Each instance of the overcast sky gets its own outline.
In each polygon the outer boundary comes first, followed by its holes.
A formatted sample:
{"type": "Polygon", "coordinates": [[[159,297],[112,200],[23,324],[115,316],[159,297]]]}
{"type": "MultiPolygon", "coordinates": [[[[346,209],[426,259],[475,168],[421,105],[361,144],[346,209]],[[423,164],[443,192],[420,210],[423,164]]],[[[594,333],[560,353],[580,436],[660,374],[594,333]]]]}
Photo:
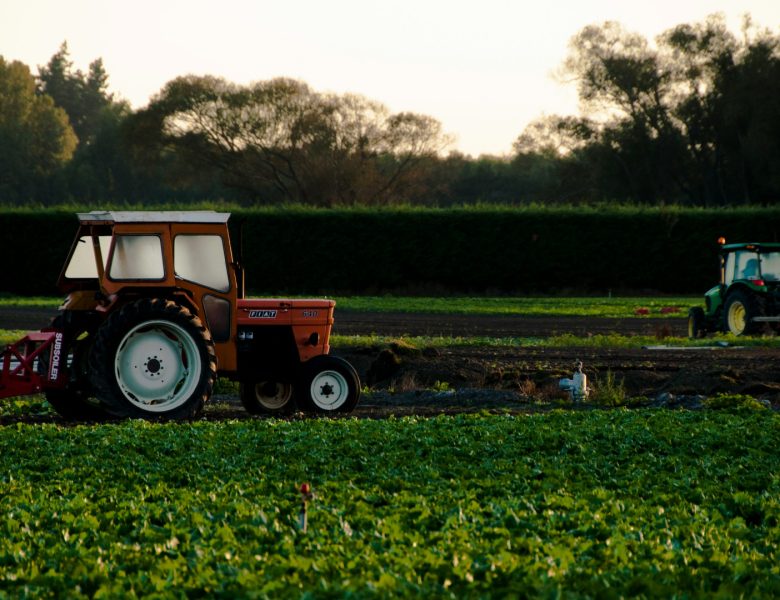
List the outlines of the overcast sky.
{"type": "Polygon", "coordinates": [[[586,25],[613,19],[651,39],[676,24],[699,22],[714,12],[722,12],[735,34],[740,31],[742,15],[750,13],[755,23],[776,33],[780,30],[780,0],[513,0],[281,0],[133,0],[0,0],[0,57],[27,63],[35,74],[67,40],[74,66],[85,71],[92,60],[102,58],[109,77],[110,90],[139,109],[170,80],[183,74],[213,74],[241,84],[283,76],[301,79],[318,91],[358,93],[381,102],[394,111],[413,111],[436,117],[456,140],[453,148],[472,155],[510,153],[512,143],[530,121],[545,114],[574,114],[577,109],[575,88],[557,82],[552,75],[566,57],[569,39],[586,25]]]}

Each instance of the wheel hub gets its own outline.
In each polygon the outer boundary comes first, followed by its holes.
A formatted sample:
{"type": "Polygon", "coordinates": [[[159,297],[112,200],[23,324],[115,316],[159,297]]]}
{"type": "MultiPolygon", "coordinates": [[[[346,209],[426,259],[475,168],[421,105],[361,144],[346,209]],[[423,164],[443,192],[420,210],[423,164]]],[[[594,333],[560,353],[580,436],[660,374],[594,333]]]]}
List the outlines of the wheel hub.
{"type": "Polygon", "coordinates": [[[293,388],[290,384],[271,381],[257,383],[254,387],[255,398],[262,406],[269,410],[279,410],[285,407],[292,397],[293,388]]]}
{"type": "Polygon", "coordinates": [[[159,374],[159,371],[163,368],[160,360],[156,357],[149,358],[146,364],[146,371],[153,376],[159,374]]]}
{"type": "Polygon", "coordinates": [[[310,389],[311,397],[317,407],[323,410],[336,410],[347,400],[349,392],[349,386],[344,376],[336,370],[327,370],[319,373],[313,378],[310,389]]]}

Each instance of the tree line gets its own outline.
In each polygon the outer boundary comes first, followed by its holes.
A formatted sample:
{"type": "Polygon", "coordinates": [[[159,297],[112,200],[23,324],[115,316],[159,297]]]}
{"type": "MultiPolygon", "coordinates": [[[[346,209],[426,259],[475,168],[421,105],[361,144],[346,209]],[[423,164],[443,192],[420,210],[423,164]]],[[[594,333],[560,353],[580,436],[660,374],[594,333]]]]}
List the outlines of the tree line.
{"type": "Polygon", "coordinates": [[[707,207],[780,203],[780,36],[746,21],[739,36],[729,31],[722,16],[714,15],[699,23],[678,25],[651,41],[612,22],[586,26],[573,37],[559,78],[578,87],[580,114],[541,117],[519,134],[509,155],[472,157],[450,151],[452,139],[434,117],[409,112],[393,113],[381,103],[358,95],[320,93],[301,81],[284,78],[239,85],[218,77],[186,75],[170,81],[138,111],[111,93],[102,59],[93,60],[86,73],[73,67],[66,42],[35,75],[27,65],[0,57],[0,204],[112,203],[155,204],[223,200],[248,206],[293,203],[328,206],[412,204],[442,206],[477,203],[514,204],[565,204],[612,202],[652,205],[675,204],[707,207]]]}

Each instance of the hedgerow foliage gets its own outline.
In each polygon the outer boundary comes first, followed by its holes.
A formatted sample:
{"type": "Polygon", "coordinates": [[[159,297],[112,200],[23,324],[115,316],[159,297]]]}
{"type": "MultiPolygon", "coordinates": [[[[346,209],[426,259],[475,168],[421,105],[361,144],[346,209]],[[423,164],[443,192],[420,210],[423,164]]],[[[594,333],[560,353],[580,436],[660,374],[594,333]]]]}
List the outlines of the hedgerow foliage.
{"type": "MultiPolygon", "coordinates": [[[[322,210],[295,208],[232,211],[233,249],[242,248],[249,290],[265,293],[356,293],[400,291],[543,293],[547,292],[598,293],[628,291],[658,291],[672,293],[700,293],[717,283],[716,239],[723,234],[731,241],[777,241],[780,237],[780,209],[753,208],[722,210],[621,208],[516,209],[483,207],[478,209],[399,209],[387,210],[347,209],[322,210]]],[[[23,294],[51,294],[78,223],[73,212],[61,211],[9,211],[0,213],[0,235],[5,247],[4,271],[0,291],[23,294]]]]}

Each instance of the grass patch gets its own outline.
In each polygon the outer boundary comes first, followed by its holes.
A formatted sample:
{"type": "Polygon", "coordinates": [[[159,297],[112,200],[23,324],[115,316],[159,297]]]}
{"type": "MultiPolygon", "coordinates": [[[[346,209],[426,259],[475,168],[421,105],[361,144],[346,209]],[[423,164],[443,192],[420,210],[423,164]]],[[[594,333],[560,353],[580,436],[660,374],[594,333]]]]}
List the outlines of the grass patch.
{"type": "Polygon", "coordinates": [[[27,332],[23,330],[8,330],[0,329],[0,351],[4,347],[9,344],[17,341],[23,337],[27,332]]]}
{"type": "MultiPolygon", "coordinates": [[[[670,347],[688,348],[727,347],[731,346],[773,348],[780,348],[780,337],[738,337],[731,335],[721,334],[702,339],[691,339],[679,337],[671,337],[660,340],[653,336],[627,336],[618,334],[585,336],[576,336],[569,333],[545,338],[523,337],[488,337],[430,336],[332,335],[329,340],[333,349],[366,347],[379,348],[389,348],[399,355],[416,355],[426,348],[465,347],[552,347],[613,348],[639,348],[650,346],[664,345],[670,347]]],[[[23,337],[27,331],[21,330],[0,330],[0,348],[23,337]]]]}
{"type": "Polygon", "coordinates": [[[738,337],[731,335],[719,335],[704,339],[691,339],[680,337],[671,337],[660,340],[653,336],[627,336],[618,334],[585,336],[566,334],[544,338],[510,337],[499,338],[493,337],[412,336],[391,337],[378,335],[330,336],[331,344],[334,348],[389,347],[401,343],[421,350],[426,348],[466,347],[552,347],[613,348],[637,348],[662,345],[672,348],[696,348],[740,346],[745,347],[780,348],[780,337],[738,337]]]}
{"type": "Polygon", "coordinates": [[[62,302],[62,297],[28,296],[19,296],[0,293],[0,307],[12,308],[13,307],[48,308],[56,309],[62,302]]]}
{"type": "MultiPolygon", "coordinates": [[[[530,317],[569,316],[623,318],[656,318],[660,317],[685,318],[689,307],[701,304],[701,297],[616,297],[612,298],[552,297],[408,297],[386,296],[350,296],[335,298],[337,304],[336,315],[341,310],[359,311],[489,315],[498,316],[526,316],[530,317]],[[637,309],[647,309],[648,315],[637,314],[637,309]],[[679,312],[667,312],[676,308],[679,312]]],[[[46,297],[25,297],[0,294],[0,307],[36,307],[56,309],[61,303],[62,298],[46,297]]]]}
{"type": "Polygon", "coordinates": [[[662,317],[685,318],[689,307],[701,304],[701,297],[603,297],[593,298],[571,297],[404,297],[382,296],[361,296],[357,297],[337,297],[337,310],[392,312],[413,312],[447,314],[462,314],[520,316],[540,317],[545,316],[569,316],[627,318],[641,317],[645,318],[662,317]],[[638,309],[647,309],[648,315],[637,314],[638,309]],[[667,312],[671,309],[678,312],[667,312]]]}

